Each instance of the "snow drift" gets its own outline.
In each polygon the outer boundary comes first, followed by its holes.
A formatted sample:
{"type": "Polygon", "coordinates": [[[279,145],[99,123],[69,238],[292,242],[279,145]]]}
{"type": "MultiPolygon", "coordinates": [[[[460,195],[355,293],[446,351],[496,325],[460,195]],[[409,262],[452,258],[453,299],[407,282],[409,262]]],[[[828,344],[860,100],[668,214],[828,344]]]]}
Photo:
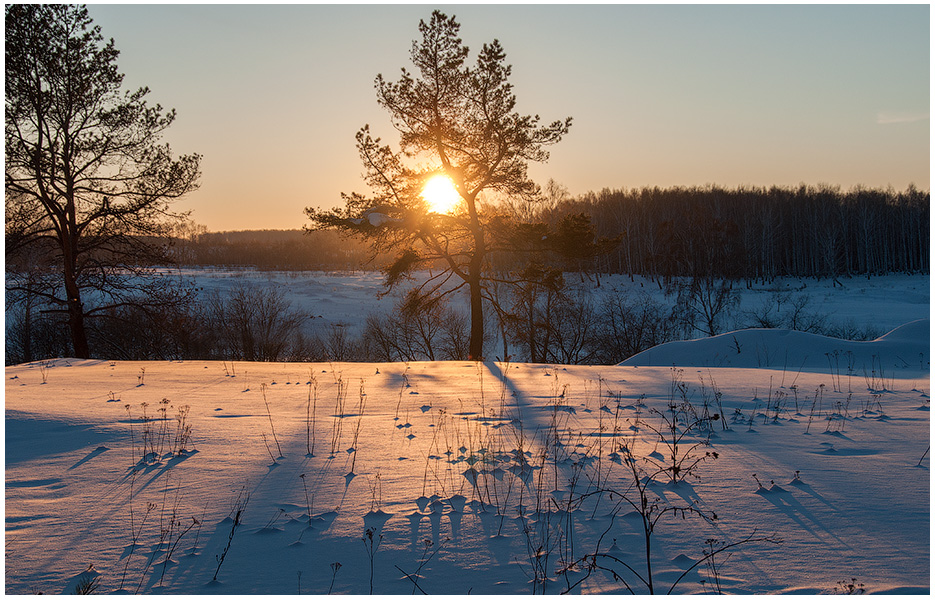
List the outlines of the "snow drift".
{"type": "Polygon", "coordinates": [[[668,342],[637,354],[622,362],[619,366],[641,366],[764,368],[794,370],[834,370],[840,372],[855,371],[860,374],[883,370],[884,374],[891,369],[918,365],[924,369],[930,362],[929,319],[920,319],[901,326],[873,341],[859,342],[832,338],[799,331],[772,329],[748,329],[730,332],[707,338],[693,340],[668,342]]]}

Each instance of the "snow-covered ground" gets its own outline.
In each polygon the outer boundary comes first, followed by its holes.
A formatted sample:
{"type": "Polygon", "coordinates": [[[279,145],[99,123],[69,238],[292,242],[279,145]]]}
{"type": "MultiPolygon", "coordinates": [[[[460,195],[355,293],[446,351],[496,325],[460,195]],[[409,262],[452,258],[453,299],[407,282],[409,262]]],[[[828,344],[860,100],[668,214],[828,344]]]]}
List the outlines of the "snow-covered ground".
{"type": "MultiPolygon", "coordinates": [[[[566,366],[494,363],[339,364],[81,361],[68,359],[6,367],[6,593],[71,592],[82,579],[95,579],[101,592],[225,593],[490,594],[646,591],[650,573],[655,591],[693,593],[841,592],[848,583],[873,592],[930,592],[929,323],[925,319],[863,345],[793,332],[737,331],[722,337],[662,346],[618,366],[566,366]],[[647,517],[656,518],[647,565],[640,489],[647,517]],[[665,419],[677,419],[677,431],[691,430],[675,444],[665,419]],[[684,481],[671,483],[673,451],[684,481]],[[711,557],[703,554],[749,539],[711,557]]],[[[858,300],[881,326],[912,321],[910,293],[882,285],[865,287],[858,300]]],[[[329,296],[342,306],[370,295],[365,276],[348,276],[344,286],[322,282],[315,303],[329,296]]],[[[833,306],[846,314],[853,300],[839,291],[833,306]]]]}
{"type": "MultiPolygon", "coordinates": [[[[789,279],[757,284],[748,289],[741,284],[737,286],[740,301],[725,324],[725,330],[742,328],[749,319],[746,315],[773,301],[777,294],[788,294],[784,311],[797,298],[809,298],[803,312],[827,317],[829,325],[851,323],[860,328],[872,326],[881,334],[910,321],[929,317],[929,275],[890,275],[890,276],[841,278],[838,286],[831,280],[789,279]]],[[[325,333],[330,325],[339,324],[354,334],[359,334],[369,313],[389,313],[408,287],[406,283],[383,297],[382,274],[371,271],[345,272],[288,272],[216,269],[184,269],[170,271],[174,276],[193,283],[205,293],[224,292],[237,285],[260,285],[281,290],[293,308],[314,316],[309,333],[325,333]]],[[[599,286],[572,273],[565,278],[570,285],[582,287],[597,300],[601,295],[618,291],[635,296],[645,293],[658,302],[671,306],[675,299],[665,295],[658,285],[644,278],[618,275],[601,277],[599,286]]],[[[463,312],[468,313],[466,299],[455,296],[460,301],[463,312]]],[[[413,284],[423,281],[427,273],[418,273],[413,284]]]]}

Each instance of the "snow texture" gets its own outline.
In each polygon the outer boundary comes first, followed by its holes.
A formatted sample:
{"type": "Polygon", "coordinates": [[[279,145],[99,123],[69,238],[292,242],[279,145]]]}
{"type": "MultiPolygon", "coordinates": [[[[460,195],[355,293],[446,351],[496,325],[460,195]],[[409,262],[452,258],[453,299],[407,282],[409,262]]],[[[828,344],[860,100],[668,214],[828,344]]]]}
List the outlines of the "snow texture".
{"type": "Polygon", "coordinates": [[[721,544],[768,536],[783,543],[751,542],[717,555],[718,585],[726,593],[811,593],[841,591],[841,583],[861,583],[868,592],[928,594],[930,584],[929,323],[913,321],[872,342],[848,342],[788,331],[749,330],[658,347],[615,367],[462,362],[359,364],[86,361],[63,359],[6,367],[6,564],[5,593],[67,593],[91,576],[103,592],[149,593],[378,594],[525,594],[534,591],[597,593],[646,593],[646,586],[620,563],[647,577],[640,515],[620,497],[635,497],[624,445],[645,471],[668,460],[670,447],[657,435],[669,406],[690,403],[695,414],[724,414],[687,434],[679,450],[696,455],[714,452],[678,484],[660,475],[646,490],[660,508],[691,506],[718,520],[669,512],[656,524],[651,555],[656,592],[665,592],[687,570],[674,592],[715,592],[715,575],[703,559],[707,539],[721,544]],[[599,554],[598,564],[616,569],[626,583],[599,569],[588,576],[586,554],[599,554]]]}

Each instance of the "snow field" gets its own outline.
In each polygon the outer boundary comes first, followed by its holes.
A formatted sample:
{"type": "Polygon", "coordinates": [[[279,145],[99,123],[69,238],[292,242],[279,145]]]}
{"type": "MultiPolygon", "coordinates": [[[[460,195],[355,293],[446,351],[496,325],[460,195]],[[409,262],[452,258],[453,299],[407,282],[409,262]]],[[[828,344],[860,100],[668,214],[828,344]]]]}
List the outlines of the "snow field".
{"type": "MultiPolygon", "coordinates": [[[[859,326],[872,325],[883,333],[910,321],[929,317],[929,275],[888,275],[868,279],[863,277],[841,278],[838,286],[832,280],[786,279],[764,284],[756,283],[749,290],[741,284],[735,285],[741,301],[726,324],[728,330],[744,328],[745,312],[755,311],[772,300],[776,293],[788,293],[793,298],[808,296],[807,313],[828,315],[831,322],[839,325],[849,322],[859,326]]],[[[290,272],[188,268],[169,272],[185,280],[192,281],[204,292],[223,292],[237,285],[271,286],[281,290],[294,309],[305,312],[316,318],[309,320],[307,334],[326,334],[329,327],[339,325],[357,336],[362,332],[367,314],[391,312],[408,287],[405,283],[386,296],[381,296],[383,275],[375,271],[341,272],[290,272]]],[[[602,295],[615,291],[630,293],[634,299],[643,293],[666,305],[674,303],[674,297],[667,298],[658,285],[646,278],[621,275],[600,276],[600,287],[576,274],[566,274],[566,281],[572,286],[579,286],[599,302],[602,295]]],[[[468,311],[466,298],[453,296],[455,304],[460,302],[464,313],[468,311]]],[[[428,273],[416,273],[413,285],[427,279],[428,273]]]]}
{"type": "MultiPolygon", "coordinates": [[[[929,443],[928,325],[925,321],[869,344],[870,368],[841,340],[786,337],[785,355],[806,344],[818,355],[852,352],[854,366],[697,366],[676,352],[654,356],[656,366],[566,366],[495,363],[326,364],[189,362],[153,363],[63,360],[6,367],[6,593],[70,591],[90,564],[102,591],[182,593],[370,593],[383,593],[500,594],[573,591],[585,593],[647,591],[625,563],[647,580],[642,519],[627,500],[639,500],[624,446],[645,476],[668,466],[673,445],[661,437],[670,405],[678,407],[680,433],[695,414],[725,414],[690,430],[677,446],[691,461],[714,451],[677,485],[665,470],[644,486],[658,510],[690,508],[661,515],[651,540],[655,591],[664,592],[696,562],[674,591],[696,593],[715,591],[714,571],[703,561],[705,549],[754,537],[783,540],[745,543],[715,556],[719,588],[730,593],[825,592],[854,578],[870,591],[927,593],[929,586],[929,458],[921,459],[929,443]],[[901,345],[900,356],[925,348],[920,362],[895,361],[883,350],[901,345]],[[883,376],[871,376],[874,356],[881,362],[883,376]],[[179,433],[190,424],[190,442],[179,433]]],[[[742,347],[756,347],[755,331],[733,333],[742,347]]]]}

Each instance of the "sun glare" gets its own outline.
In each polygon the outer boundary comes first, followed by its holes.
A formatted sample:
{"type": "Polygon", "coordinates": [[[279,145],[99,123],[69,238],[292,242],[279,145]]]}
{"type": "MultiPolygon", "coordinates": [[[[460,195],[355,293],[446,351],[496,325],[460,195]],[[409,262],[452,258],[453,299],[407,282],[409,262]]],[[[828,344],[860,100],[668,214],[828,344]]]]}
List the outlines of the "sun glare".
{"type": "Polygon", "coordinates": [[[455,188],[451,179],[445,175],[440,174],[434,176],[428,180],[424,187],[421,195],[428,205],[431,211],[439,213],[449,213],[463,200],[455,188]]]}

